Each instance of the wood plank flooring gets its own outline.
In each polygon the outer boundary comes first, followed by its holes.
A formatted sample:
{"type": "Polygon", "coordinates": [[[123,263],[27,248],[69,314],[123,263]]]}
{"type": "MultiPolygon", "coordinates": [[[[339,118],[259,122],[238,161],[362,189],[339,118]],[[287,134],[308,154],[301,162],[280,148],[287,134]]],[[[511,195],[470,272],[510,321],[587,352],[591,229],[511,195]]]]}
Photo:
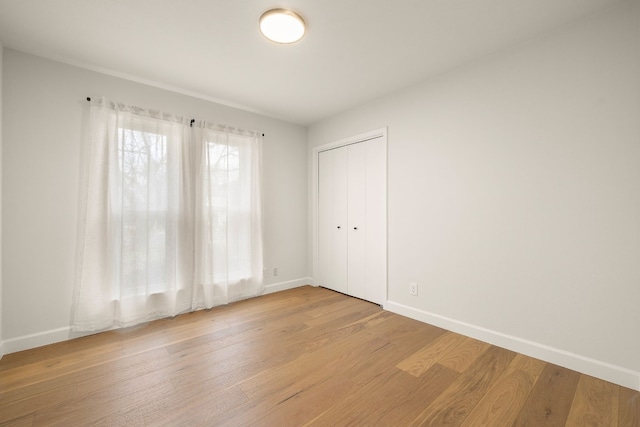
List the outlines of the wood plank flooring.
{"type": "Polygon", "coordinates": [[[385,311],[378,306],[324,289],[307,286],[123,330],[112,331],[5,356],[0,362],[0,426],[197,426],[332,426],[355,425],[404,426],[640,426],[640,393],[385,311]]]}

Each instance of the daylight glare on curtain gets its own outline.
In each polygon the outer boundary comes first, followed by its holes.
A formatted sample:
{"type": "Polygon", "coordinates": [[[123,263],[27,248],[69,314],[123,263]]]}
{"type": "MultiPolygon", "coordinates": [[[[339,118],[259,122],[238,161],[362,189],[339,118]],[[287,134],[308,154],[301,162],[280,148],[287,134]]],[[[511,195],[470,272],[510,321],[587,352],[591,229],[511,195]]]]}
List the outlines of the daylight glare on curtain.
{"type": "Polygon", "coordinates": [[[84,170],[73,325],[75,331],[88,331],[135,324],[192,310],[205,308],[260,294],[264,289],[262,281],[262,245],[260,191],[260,139],[257,133],[213,126],[203,122],[191,129],[189,119],[113,103],[104,99],[91,102],[84,170]]]}

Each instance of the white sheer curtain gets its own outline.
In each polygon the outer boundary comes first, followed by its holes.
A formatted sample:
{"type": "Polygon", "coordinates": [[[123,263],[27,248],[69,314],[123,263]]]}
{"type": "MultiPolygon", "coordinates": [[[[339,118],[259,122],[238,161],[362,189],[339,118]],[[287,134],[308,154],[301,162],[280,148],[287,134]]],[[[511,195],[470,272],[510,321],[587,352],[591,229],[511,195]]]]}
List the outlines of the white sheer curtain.
{"type": "Polygon", "coordinates": [[[198,284],[194,296],[194,307],[209,307],[259,294],[264,290],[262,279],[261,202],[260,194],[261,148],[260,140],[255,133],[201,123],[194,130],[194,138],[199,149],[198,158],[198,179],[196,183],[196,280],[198,284]]]}
{"type": "Polygon", "coordinates": [[[257,133],[213,126],[203,122],[191,129],[189,119],[114,103],[103,99],[91,101],[79,233],[77,273],[72,329],[76,331],[90,331],[135,324],[192,310],[205,308],[260,294],[264,289],[262,281],[262,249],[260,177],[261,140],[257,133]]]}

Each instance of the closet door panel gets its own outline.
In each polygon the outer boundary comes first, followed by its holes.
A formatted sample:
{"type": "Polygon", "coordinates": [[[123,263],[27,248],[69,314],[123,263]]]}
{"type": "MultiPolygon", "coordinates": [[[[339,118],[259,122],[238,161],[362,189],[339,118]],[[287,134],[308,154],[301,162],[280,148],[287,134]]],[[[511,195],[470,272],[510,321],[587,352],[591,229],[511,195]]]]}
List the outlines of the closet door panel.
{"type": "Polygon", "coordinates": [[[387,268],[386,254],[387,250],[387,238],[386,225],[387,221],[386,198],[387,191],[386,174],[387,165],[386,158],[386,144],[382,137],[366,142],[366,227],[367,231],[366,238],[366,265],[365,269],[366,293],[365,299],[382,305],[386,302],[387,268]]]}
{"type": "Polygon", "coordinates": [[[367,210],[366,203],[366,146],[362,143],[348,145],[348,229],[348,259],[349,263],[348,274],[348,293],[353,296],[365,299],[367,286],[365,278],[366,258],[366,235],[368,231],[365,223],[367,210]]]}
{"type": "Polygon", "coordinates": [[[318,279],[317,284],[340,292],[380,304],[385,304],[387,296],[387,237],[386,224],[387,220],[386,201],[386,138],[375,138],[318,153],[318,279]]]}
{"type": "Polygon", "coordinates": [[[332,202],[333,218],[332,235],[333,233],[332,260],[332,265],[333,271],[331,288],[340,292],[348,293],[348,265],[349,261],[348,256],[348,211],[349,207],[348,200],[348,152],[346,148],[340,148],[331,150],[333,158],[332,180],[333,188],[333,198],[332,202]]]}
{"type": "Polygon", "coordinates": [[[325,287],[332,288],[333,278],[332,280],[333,246],[334,221],[333,218],[333,176],[332,151],[326,151],[318,154],[318,280],[317,285],[325,287]]]}

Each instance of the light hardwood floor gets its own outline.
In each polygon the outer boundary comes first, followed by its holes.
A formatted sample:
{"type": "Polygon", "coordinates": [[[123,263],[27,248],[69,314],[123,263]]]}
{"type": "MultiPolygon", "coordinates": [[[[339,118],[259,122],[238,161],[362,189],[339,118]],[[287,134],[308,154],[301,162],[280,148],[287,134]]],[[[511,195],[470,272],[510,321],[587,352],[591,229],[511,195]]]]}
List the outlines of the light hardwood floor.
{"type": "Polygon", "coordinates": [[[328,290],[308,286],[155,322],[143,326],[108,332],[5,356],[0,362],[0,425],[30,426],[141,425],[320,426],[362,425],[399,426],[411,425],[518,426],[638,426],[640,415],[640,393],[385,311],[378,306],[328,290]]]}

